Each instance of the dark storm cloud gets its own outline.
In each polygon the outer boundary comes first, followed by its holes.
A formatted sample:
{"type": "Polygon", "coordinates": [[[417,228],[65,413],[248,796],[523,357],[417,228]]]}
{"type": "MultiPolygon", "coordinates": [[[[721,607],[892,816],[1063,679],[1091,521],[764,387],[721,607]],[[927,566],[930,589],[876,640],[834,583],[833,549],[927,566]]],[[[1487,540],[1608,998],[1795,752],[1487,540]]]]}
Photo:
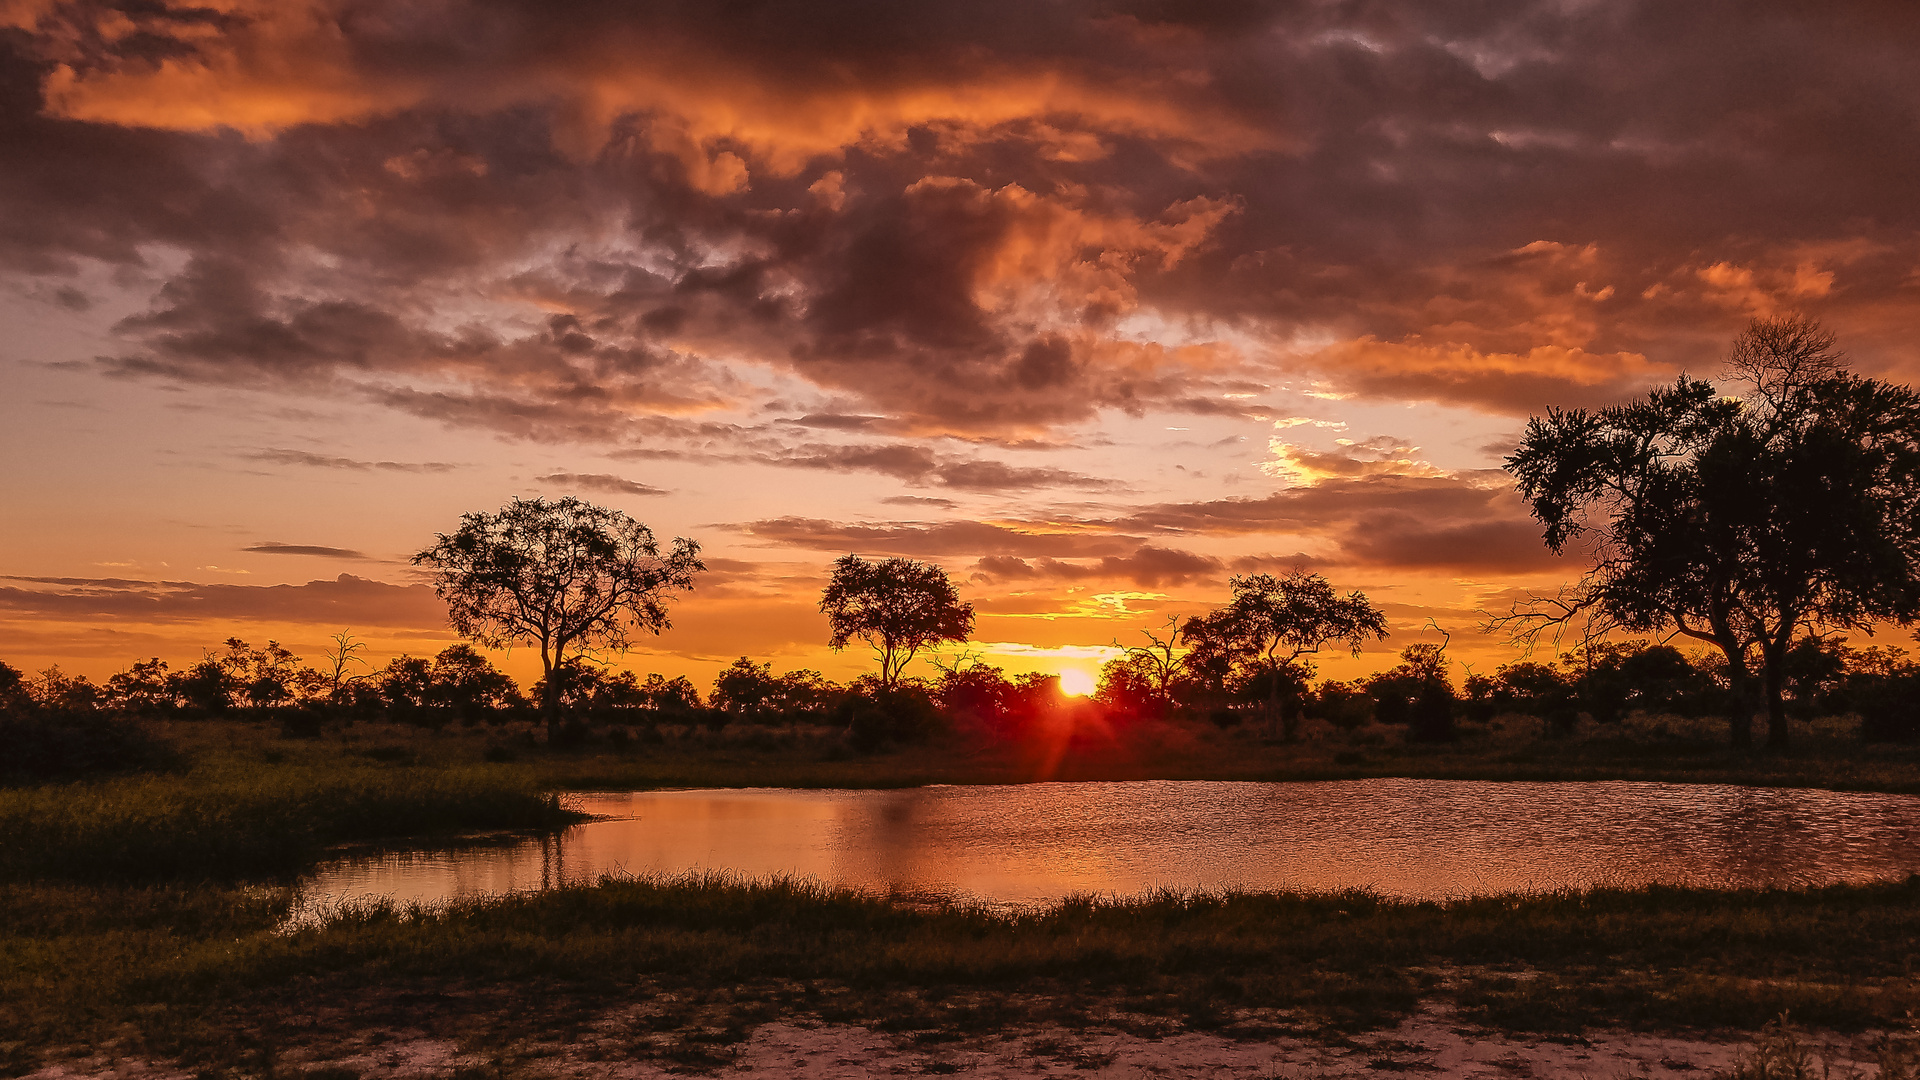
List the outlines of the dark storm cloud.
{"type": "Polygon", "coordinates": [[[603,493],[645,496],[659,496],[669,494],[666,490],[626,479],[612,474],[586,474],[557,472],[534,478],[539,482],[558,486],[603,493]]]}
{"type": "Polygon", "coordinates": [[[302,585],[247,586],[173,581],[157,582],[114,579],[29,578],[9,577],[0,580],[23,582],[35,587],[0,586],[0,611],[19,616],[65,620],[103,618],[159,623],[233,619],[314,623],[341,626],[369,626],[438,629],[445,626],[445,608],[427,585],[400,586],[344,574],[333,580],[315,580],[302,585]]]}
{"type": "MultiPolygon", "coordinates": [[[[246,4],[220,16],[183,5],[24,4],[0,47],[0,263],[55,275],[93,259],[160,284],[151,308],[120,325],[131,345],[108,369],[145,378],[356,394],[420,416],[532,438],[621,441],[635,419],[758,405],[759,387],[733,361],[807,381],[839,404],[793,421],[820,430],[1023,439],[1109,411],[1259,412],[1226,395],[1291,391],[1442,402],[1507,414],[1614,399],[1684,366],[1709,372],[1720,344],[1751,315],[1804,307],[1826,316],[1866,368],[1912,370],[1910,270],[1920,259],[1920,67],[1920,9],[1901,4],[1442,2],[1198,5],[1196,14],[1166,4],[756,5],[453,4],[382,15],[315,5],[246,4]],[[1139,327],[1175,328],[1162,345],[1139,327]]],[[[989,487],[1067,480],[929,470],[920,482],[989,487]]]]}
{"type": "Polygon", "coordinates": [[[325,546],[262,542],[240,549],[246,552],[253,553],[297,555],[362,560],[368,558],[365,554],[356,550],[325,546]]]}

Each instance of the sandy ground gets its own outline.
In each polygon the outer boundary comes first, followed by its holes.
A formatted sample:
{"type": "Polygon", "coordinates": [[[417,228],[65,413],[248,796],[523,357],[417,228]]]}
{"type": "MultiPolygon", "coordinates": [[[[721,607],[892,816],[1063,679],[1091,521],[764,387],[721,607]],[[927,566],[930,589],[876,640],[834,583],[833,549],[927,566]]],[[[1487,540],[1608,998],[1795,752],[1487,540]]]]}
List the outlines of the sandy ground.
{"type": "MultiPolygon", "coordinates": [[[[1752,1047],[1749,1037],[1693,1038],[1599,1031],[1577,1039],[1523,1038],[1459,1027],[1442,1011],[1426,1011],[1394,1028],[1329,1043],[1289,1036],[1244,1041],[1205,1033],[1178,1033],[1155,1038],[1108,1029],[1027,1028],[936,1042],[857,1026],[789,1019],[762,1024],[742,1043],[715,1046],[708,1062],[676,1062],[636,1048],[617,1013],[561,1044],[521,1043],[480,1053],[418,1031],[371,1029],[322,1053],[292,1050],[279,1061],[275,1076],[287,1078],[326,1069],[325,1080],[425,1080],[484,1080],[491,1077],[540,1077],[627,1080],[690,1075],[795,1077],[810,1080],[908,1075],[957,1075],[982,1078],[1085,1077],[1236,1077],[1308,1080],[1405,1074],[1436,1078],[1689,1077],[1701,1080],[1724,1071],[1752,1047]]],[[[160,1063],[97,1056],[69,1061],[28,1074],[31,1080],[189,1080],[195,1073],[160,1063]]],[[[1836,1077],[1873,1075],[1868,1040],[1814,1032],[1801,1037],[1836,1077]]]]}

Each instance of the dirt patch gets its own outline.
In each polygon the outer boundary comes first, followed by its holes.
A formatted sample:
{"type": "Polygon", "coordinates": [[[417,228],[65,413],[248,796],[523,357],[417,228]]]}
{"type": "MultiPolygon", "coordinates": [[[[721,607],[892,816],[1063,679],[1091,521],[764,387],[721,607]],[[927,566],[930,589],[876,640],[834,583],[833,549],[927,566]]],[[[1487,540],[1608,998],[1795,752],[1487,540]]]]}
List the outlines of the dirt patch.
{"type": "MultiPolygon", "coordinates": [[[[752,1025],[699,1024],[668,1030],[649,1030],[656,1009],[622,1009],[587,1018],[560,1037],[493,1042],[480,1024],[461,1043],[420,1030],[375,1029],[319,1046],[291,1048],[278,1058],[271,1075],[296,1080],[505,1080],[510,1077],[579,1080],[645,1080],[675,1076],[752,1074],[814,1080],[909,1075],[961,1075],[989,1080],[1042,1077],[1139,1078],[1203,1076],[1303,1080],[1405,1076],[1491,1080],[1573,1077],[1709,1077],[1724,1073],[1753,1046],[1750,1037],[1676,1036],[1601,1030],[1581,1037],[1529,1037],[1461,1026],[1450,1009],[1425,1009],[1393,1028],[1360,1034],[1263,1032],[1258,1038],[1189,1030],[1158,1034],[1149,1026],[1129,1031],[1125,1016],[1082,1027],[1020,1025],[992,1031],[883,1031],[867,1026],[792,1015],[752,1025]]],[[[93,1055],[29,1073],[28,1080],[183,1080],[195,1074],[170,1065],[93,1055]]],[[[1872,1073],[1870,1038],[1803,1032],[1800,1039],[1839,1075],[1872,1073]]]]}

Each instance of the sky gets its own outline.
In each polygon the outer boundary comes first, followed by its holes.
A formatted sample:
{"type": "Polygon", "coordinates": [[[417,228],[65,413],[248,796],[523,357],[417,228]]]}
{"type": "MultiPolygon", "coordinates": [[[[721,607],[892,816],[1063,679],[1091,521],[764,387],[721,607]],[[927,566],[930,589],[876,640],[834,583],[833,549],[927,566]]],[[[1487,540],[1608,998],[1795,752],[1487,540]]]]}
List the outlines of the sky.
{"type": "MultiPolygon", "coordinates": [[[[455,641],[410,553],[514,497],[577,495],[701,544],[709,570],[673,608],[673,628],[612,662],[704,682],[737,655],[846,678],[874,666],[858,648],[832,654],[818,600],[831,560],[849,552],[937,561],[978,611],[975,654],[1010,671],[1090,669],[1146,631],[1225,602],[1232,575],[1306,568],[1379,604],[1394,634],[1358,658],[1323,656],[1321,674],[1342,678],[1387,666],[1407,643],[1446,640],[1457,663],[1485,673],[1518,654],[1479,626],[1527,590],[1551,590],[1583,567],[1549,552],[1500,465],[1532,414],[1628,399],[1682,372],[1715,378],[1729,341],[1753,318],[1800,312],[1823,320],[1861,373],[1914,382],[1920,285],[1920,6],[1904,2],[1309,0],[1290,2],[653,3],[282,0],[0,2],[0,660],[104,677],[142,657],[190,663],[227,636],[279,641],[312,662],[342,629],[367,642],[374,661],[455,641]]],[[[538,659],[522,648],[496,658],[524,680],[538,659]]]]}

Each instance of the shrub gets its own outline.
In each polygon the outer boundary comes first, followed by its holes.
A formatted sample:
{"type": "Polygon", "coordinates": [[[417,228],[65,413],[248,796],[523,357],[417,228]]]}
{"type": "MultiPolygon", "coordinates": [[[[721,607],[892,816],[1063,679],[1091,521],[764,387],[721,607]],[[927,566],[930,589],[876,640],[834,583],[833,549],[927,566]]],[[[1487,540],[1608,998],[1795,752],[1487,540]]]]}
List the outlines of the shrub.
{"type": "Polygon", "coordinates": [[[1450,742],[1454,739],[1453,716],[1455,698],[1452,689],[1442,680],[1428,680],[1422,684],[1419,695],[1413,704],[1410,718],[1409,737],[1412,741],[1432,743],[1450,742]]]}
{"type": "Polygon", "coordinates": [[[1372,716],[1373,703],[1362,689],[1350,683],[1329,681],[1320,686],[1309,705],[1310,714],[1326,721],[1342,731],[1351,732],[1365,725],[1372,716]]]}
{"type": "Polygon", "coordinates": [[[921,741],[941,728],[943,719],[927,689],[915,683],[900,683],[890,688],[882,687],[877,679],[866,677],[857,682],[842,702],[839,717],[845,725],[853,748],[861,752],[871,752],[891,743],[909,743],[921,741]]]}
{"type": "Polygon", "coordinates": [[[1912,742],[1920,738],[1920,674],[1909,674],[1861,680],[1850,695],[1862,718],[1860,733],[1862,740],[1869,742],[1912,742]]]}
{"type": "Polygon", "coordinates": [[[322,734],[326,713],[319,708],[311,705],[299,705],[276,711],[280,721],[280,733],[282,738],[293,739],[318,739],[322,734]]]}
{"type": "Polygon", "coordinates": [[[88,775],[168,767],[178,760],[172,747],[132,720],[91,712],[66,712],[17,710],[0,713],[0,783],[15,785],[82,777],[88,775]]]}

